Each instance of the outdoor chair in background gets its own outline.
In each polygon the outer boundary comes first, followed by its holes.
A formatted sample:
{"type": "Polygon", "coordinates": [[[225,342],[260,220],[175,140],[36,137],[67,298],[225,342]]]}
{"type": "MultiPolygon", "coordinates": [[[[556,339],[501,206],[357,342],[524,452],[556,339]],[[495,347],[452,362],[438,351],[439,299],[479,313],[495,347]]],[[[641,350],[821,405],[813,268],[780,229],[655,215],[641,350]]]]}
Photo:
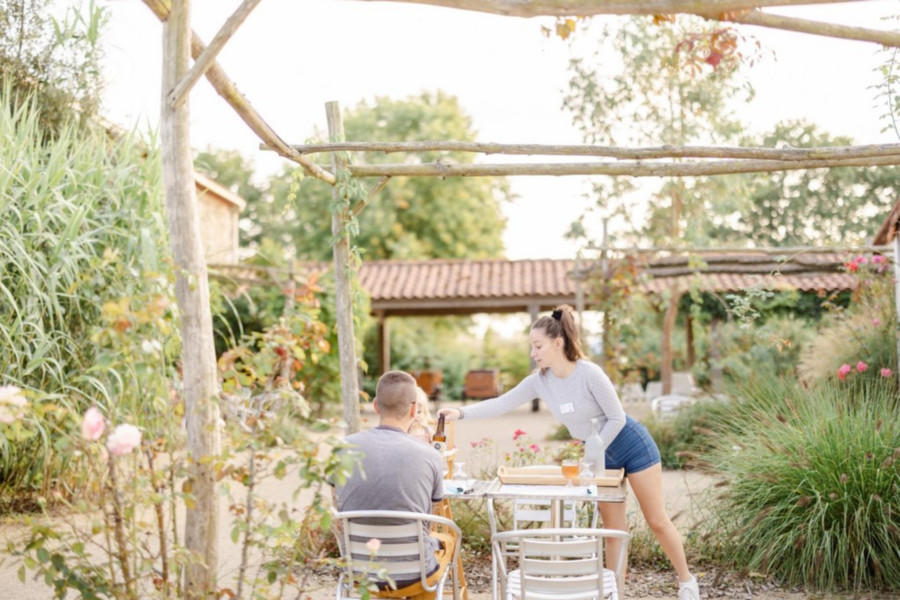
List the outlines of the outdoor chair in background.
{"type": "Polygon", "coordinates": [[[428,398],[439,406],[443,389],[443,371],[426,368],[412,373],[417,384],[425,393],[428,398]]]}
{"type": "Polygon", "coordinates": [[[651,401],[651,408],[654,415],[662,419],[673,417],[682,407],[691,405],[695,402],[695,398],[674,394],[658,396],[651,401]]]}
{"type": "Polygon", "coordinates": [[[340,512],[335,516],[335,534],[338,540],[343,566],[337,585],[336,600],[359,599],[354,582],[365,576],[370,583],[377,581],[383,573],[395,582],[419,581],[425,591],[434,591],[436,600],[441,600],[448,577],[452,580],[453,600],[460,600],[460,590],[459,555],[461,543],[461,530],[452,520],[436,515],[402,511],[368,510],[340,512]],[[432,576],[430,586],[427,570],[428,553],[433,552],[424,541],[430,526],[434,526],[454,536],[456,541],[450,561],[436,577],[432,576]],[[380,541],[374,553],[368,542],[374,539],[380,541]]]}
{"type": "Polygon", "coordinates": [[[468,371],[465,376],[463,392],[463,401],[470,399],[483,399],[492,398],[500,395],[501,391],[500,377],[499,369],[486,368],[484,369],[473,369],[468,371]]]}
{"type": "Polygon", "coordinates": [[[631,403],[640,402],[645,399],[645,393],[643,388],[640,383],[633,382],[629,383],[626,383],[621,386],[619,393],[620,400],[624,403],[631,403]]]}
{"type": "Polygon", "coordinates": [[[558,528],[554,529],[518,530],[497,533],[492,538],[493,574],[495,586],[499,584],[499,600],[603,600],[619,600],[622,593],[627,546],[630,536],[627,532],[609,529],[577,528],[558,528]],[[616,571],[604,568],[604,542],[611,537],[621,539],[616,571]],[[518,549],[514,555],[506,551],[512,544],[518,549]],[[513,558],[517,564],[511,569],[513,558]]]}
{"type": "MultiPolygon", "coordinates": [[[[551,509],[551,501],[546,501],[527,499],[514,499],[513,504],[512,516],[513,520],[512,529],[518,530],[536,527],[544,527],[552,521],[551,509]]],[[[574,503],[566,502],[563,507],[563,512],[560,527],[574,527],[576,517],[574,503]]]]}
{"type": "Polygon", "coordinates": [[[646,385],[645,394],[645,398],[647,401],[651,401],[662,394],[662,381],[648,381],[646,385]]]}

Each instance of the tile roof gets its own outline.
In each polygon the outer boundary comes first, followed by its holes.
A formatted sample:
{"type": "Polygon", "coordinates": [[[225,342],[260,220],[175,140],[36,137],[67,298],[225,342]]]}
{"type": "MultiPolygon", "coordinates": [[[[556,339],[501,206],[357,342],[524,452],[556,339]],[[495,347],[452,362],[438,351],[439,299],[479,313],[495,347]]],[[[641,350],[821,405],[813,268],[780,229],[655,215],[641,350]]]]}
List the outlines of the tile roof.
{"type": "MultiPolygon", "coordinates": [[[[411,261],[364,261],[359,271],[359,282],[369,295],[373,312],[389,314],[438,314],[524,311],[530,306],[546,309],[560,303],[575,304],[577,285],[572,273],[576,261],[564,259],[507,260],[503,259],[443,260],[411,261]]],[[[720,259],[706,260],[707,267],[713,271],[698,274],[669,258],[652,260],[645,270],[648,274],[656,272],[658,276],[645,278],[639,285],[640,290],[651,294],[674,288],[685,291],[694,283],[707,290],[736,291],[758,287],[769,289],[799,289],[805,291],[851,289],[857,284],[854,276],[843,272],[835,272],[844,258],[832,253],[829,259],[818,257],[789,263],[770,257],[741,258],[729,264],[720,259]],[[746,272],[729,272],[733,269],[746,272]]],[[[273,280],[260,275],[267,269],[244,266],[210,265],[211,272],[239,281],[258,283],[273,280]]],[[[321,272],[331,268],[331,263],[307,263],[304,270],[321,272]]],[[[276,280],[285,275],[273,273],[276,280]]]]}
{"type": "Polygon", "coordinates": [[[373,300],[394,299],[519,298],[570,295],[575,294],[575,281],[568,276],[574,263],[570,260],[555,260],[545,259],[512,261],[497,259],[491,260],[372,261],[363,263],[359,273],[360,284],[368,291],[373,300]]]}
{"type": "MultiPolygon", "coordinates": [[[[577,284],[571,275],[575,262],[567,259],[540,259],[515,261],[493,259],[480,260],[371,261],[363,264],[359,274],[360,284],[370,295],[373,302],[408,301],[517,298],[570,297],[573,303],[577,284]]],[[[758,261],[762,266],[762,273],[709,273],[650,278],[639,286],[642,291],[655,293],[675,287],[686,289],[694,281],[704,289],[720,291],[736,291],[750,288],[818,290],[853,289],[857,280],[851,275],[841,272],[830,272],[835,259],[812,258],[809,262],[819,265],[821,270],[781,274],[771,274],[779,269],[774,260],[758,261]]],[[[649,271],[654,271],[655,260],[649,271]]]]}

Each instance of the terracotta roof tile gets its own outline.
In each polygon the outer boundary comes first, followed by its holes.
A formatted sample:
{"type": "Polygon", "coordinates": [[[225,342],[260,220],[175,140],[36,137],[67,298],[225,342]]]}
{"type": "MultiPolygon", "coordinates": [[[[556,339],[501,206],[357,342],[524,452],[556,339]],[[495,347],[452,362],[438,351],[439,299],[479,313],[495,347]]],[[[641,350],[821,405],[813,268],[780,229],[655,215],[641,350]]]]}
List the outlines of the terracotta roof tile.
{"type": "MultiPolygon", "coordinates": [[[[537,259],[512,261],[501,259],[478,260],[372,261],[363,263],[359,272],[359,282],[371,297],[372,302],[387,306],[393,303],[402,303],[408,306],[438,302],[440,306],[461,308],[463,304],[473,309],[482,300],[495,307],[497,302],[520,306],[536,301],[545,304],[561,301],[574,302],[576,290],[575,280],[570,276],[575,264],[573,260],[553,259],[537,259]]],[[[841,272],[832,272],[835,266],[833,257],[831,263],[823,262],[819,271],[774,274],[768,269],[753,273],[710,272],[699,274],[685,274],[684,270],[674,272],[673,276],[650,278],[640,284],[642,291],[653,293],[676,287],[685,291],[695,281],[704,289],[723,291],[736,291],[760,286],[770,289],[832,290],[853,288],[857,284],[854,276],[841,272]]],[[[214,273],[244,281],[265,281],[254,273],[254,267],[242,266],[210,265],[214,273]]],[[[321,271],[331,268],[330,262],[305,265],[312,270],[321,271]]]]}

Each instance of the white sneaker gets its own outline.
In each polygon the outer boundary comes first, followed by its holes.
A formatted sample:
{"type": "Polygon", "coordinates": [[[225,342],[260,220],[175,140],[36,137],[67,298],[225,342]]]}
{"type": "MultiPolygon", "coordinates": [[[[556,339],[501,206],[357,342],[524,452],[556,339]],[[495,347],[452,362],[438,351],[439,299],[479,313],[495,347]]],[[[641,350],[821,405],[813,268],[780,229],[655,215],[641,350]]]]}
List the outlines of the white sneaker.
{"type": "Polygon", "coordinates": [[[679,582],[678,600],[700,600],[699,587],[696,578],[692,576],[691,580],[684,582],[679,582]]]}

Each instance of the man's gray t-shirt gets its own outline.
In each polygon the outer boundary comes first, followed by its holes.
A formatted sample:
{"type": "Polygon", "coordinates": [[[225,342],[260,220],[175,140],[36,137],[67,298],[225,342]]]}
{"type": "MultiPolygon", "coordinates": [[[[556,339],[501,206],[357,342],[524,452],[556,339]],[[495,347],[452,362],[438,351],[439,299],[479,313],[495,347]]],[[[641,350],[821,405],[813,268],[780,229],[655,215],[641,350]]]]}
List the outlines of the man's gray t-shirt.
{"type": "MultiPolygon", "coordinates": [[[[343,486],[336,486],[338,511],[366,510],[383,510],[406,511],[430,514],[432,503],[443,499],[442,459],[435,449],[411,437],[400,429],[384,426],[379,426],[370,430],[353,434],[346,438],[347,447],[345,451],[359,455],[359,462],[343,486]]],[[[432,551],[427,553],[429,557],[428,573],[437,568],[437,562],[433,555],[438,546],[438,540],[427,536],[426,541],[432,551]]]]}
{"type": "Polygon", "coordinates": [[[608,447],[626,424],[626,415],[615,389],[605,372],[598,365],[583,359],[578,359],[574,371],[565,378],[556,377],[550,369],[534,372],[523,379],[517,386],[500,396],[462,409],[463,418],[472,419],[498,416],[537,397],[545,402],[554,417],[565,425],[573,437],[584,440],[591,432],[591,418],[597,418],[604,447],[608,447]]]}

